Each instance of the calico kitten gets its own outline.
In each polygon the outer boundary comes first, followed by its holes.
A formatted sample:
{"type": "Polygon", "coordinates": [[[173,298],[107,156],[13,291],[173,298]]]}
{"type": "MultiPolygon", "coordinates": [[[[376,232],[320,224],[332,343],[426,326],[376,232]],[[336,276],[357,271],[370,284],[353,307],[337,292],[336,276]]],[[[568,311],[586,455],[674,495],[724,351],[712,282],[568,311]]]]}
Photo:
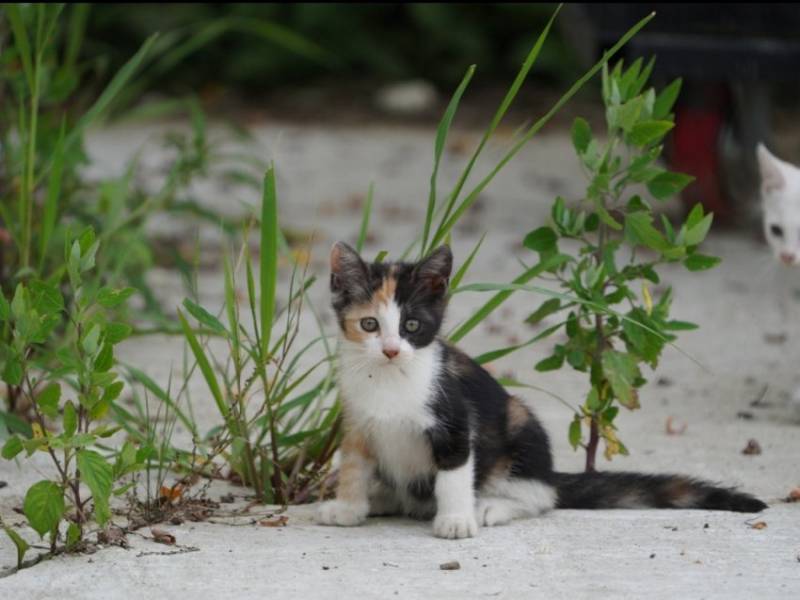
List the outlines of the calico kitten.
{"type": "Polygon", "coordinates": [[[419,263],[365,263],[353,249],[340,241],[332,248],[330,286],[341,332],[339,348],[339,379],[345,426],[336,499],[322,504],[317,517],[322,524],[349,526],[362,524],[368,515],[404,514],[433,520],[433,534],[445,538],[473,537],[480,526],[500,525],[516,518],[534,516],[553,508],[631,508],[635,507],[696,508],[757,512],[767,506],[752,496],[681,476],[626,473],[592,473],[566,474],[554,472],[547,434],[537,419],[519,399],[509,395],[487,371],[438,335],[444,317],[452,258],[449,247],[440,247],[419,263]]]}

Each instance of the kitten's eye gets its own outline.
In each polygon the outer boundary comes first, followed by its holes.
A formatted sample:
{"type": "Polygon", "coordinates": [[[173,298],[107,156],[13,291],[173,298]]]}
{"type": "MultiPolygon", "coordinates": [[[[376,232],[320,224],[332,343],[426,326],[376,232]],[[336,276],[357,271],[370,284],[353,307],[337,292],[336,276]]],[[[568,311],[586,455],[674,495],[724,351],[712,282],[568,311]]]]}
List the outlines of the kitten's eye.
{"type": "Polygon", "coordinates": [[[409,319],[405,322],[404,326],[407,332],[413,333],[419,330],[420,324],[418,320],[414,319],[409,319]]]}
{"type": "Polygon", "coordinates": [[[369,317],[361,319],[360,324],[362,329],[367,332],[373,332],[377,330],[379,326],[377,320],[374,318],[369,317]]]}
{"type": "Polygon", "coordinates": [[[779,237],[783,237],[783,228],[778,225],[774,224],[770,226],[770,231],[774,236],[779,237]]]}

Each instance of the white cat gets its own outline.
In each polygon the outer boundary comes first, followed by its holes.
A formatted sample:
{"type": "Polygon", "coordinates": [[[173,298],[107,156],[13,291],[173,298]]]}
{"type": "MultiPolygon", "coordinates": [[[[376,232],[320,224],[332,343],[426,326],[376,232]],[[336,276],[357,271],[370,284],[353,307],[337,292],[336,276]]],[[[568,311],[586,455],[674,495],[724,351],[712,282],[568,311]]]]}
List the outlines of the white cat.
{"type": "MultiPolygon", "coordinates": [[[[800,168],[776,157],[763,144],[759,144],[756,151],[761,178],[760,190],[763,214],[763,226],[766,239],[775,257],[786,267],[795,267],[800,276],[800,168]]],[[[793,287],[794,273],[780,273],[779,281],[783,284],[779,299],[784,320],[793,321],[792,314],[798,313],[797,299],[793,297],[793,287]]],[[[800,387],[793,394],[793,403],[800,413],[800,387]]]]}

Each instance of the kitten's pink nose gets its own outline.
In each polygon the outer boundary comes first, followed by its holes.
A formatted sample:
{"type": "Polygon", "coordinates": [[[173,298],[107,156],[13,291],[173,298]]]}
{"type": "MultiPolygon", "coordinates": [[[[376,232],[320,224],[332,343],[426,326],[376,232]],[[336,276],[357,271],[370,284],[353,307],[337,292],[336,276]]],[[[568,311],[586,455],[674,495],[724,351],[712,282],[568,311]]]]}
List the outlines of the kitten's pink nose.
{"type": "Polygon", "coordinates": [[[396,349],[390,348],[383,348],[383,353],[386,357],[390,359],[390,360],[394,358],[400,352],[396,349]]]}
{"type": "Polygon", "coordinates": [[[793,265],[796,259],[796,255],[792,253],[784,252],[780,254],[781,261],[786,265],[793,265]]]}

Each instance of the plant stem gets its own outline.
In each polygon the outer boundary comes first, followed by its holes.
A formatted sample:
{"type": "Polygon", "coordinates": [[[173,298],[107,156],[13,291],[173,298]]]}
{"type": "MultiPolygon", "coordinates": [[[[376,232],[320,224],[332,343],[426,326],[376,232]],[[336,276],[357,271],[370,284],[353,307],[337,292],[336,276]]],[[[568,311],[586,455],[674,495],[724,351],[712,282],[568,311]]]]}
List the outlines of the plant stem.
{"type": "Polygon", "coordinates": [[[599,440],[599,434],[597,422],[593,414],[591,421],[590,430],[590,436],[588,444],[586,447],[586,453],[585,472],[595,472],[595,467],[596,453],[599,440]]]}

